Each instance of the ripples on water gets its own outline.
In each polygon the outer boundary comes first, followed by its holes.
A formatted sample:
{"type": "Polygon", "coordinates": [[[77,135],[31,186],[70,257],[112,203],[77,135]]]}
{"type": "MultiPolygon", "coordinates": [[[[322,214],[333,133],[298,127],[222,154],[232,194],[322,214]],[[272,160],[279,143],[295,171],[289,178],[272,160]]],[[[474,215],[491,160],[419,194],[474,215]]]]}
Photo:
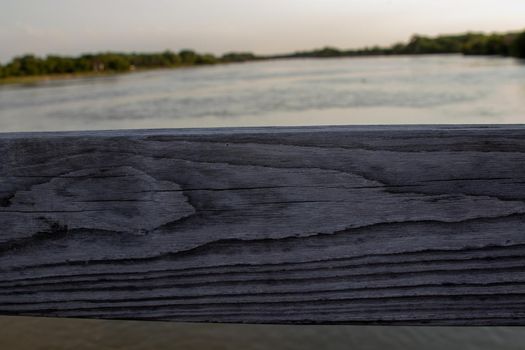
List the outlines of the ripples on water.
{"type": "MultiPolygon", "coordinates": [[[[425,56],[421,57],[390,57],[307,60],[285,60],[173,70],[154,71],[109,77],[47,82],[30,86],[0,86],[0,131],[11,131],[236,126],[343,124],[462,123],[525,123],[525,65],[513,59],[449,56],[425,56]]],[[[524,328],[449,328],[387,327],[195,325],[139,322],[66,320],[0,317],[0,349],[247,349],[387,349],[391,350],[434,349],[523,349],[524,328]]]]}
{"type": "Polygon", "coordinates": [[[525,123],[525,64],[510,58],[466,57],[451,55],[441,56],[282,60],[171,70],[162,70],[115,76],[47,82],[29,86],[5,86],[0,88],[0,129],[4,131],[41,130],[104,129],[175,127],[347,124],[459,123],[525,123]]]}

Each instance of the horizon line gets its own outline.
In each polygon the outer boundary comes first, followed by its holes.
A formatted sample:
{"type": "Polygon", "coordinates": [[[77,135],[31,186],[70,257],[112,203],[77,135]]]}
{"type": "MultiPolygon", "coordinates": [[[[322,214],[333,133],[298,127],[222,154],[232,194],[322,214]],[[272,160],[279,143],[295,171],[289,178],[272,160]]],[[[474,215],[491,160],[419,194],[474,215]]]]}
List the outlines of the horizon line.
{"type": "Polygon", "coordinates": [[[279,58],[279,57],[325,49],[335,49],[341,51],[356,51],[377,48],[390,48],[398,44],[408,43],[413,37],[423,37],[433,39],[441,37],[468,35],[510,35],[517,34],[525,30],[525,27],[519,29],[500,31],[482,31],[470,30],[459,32],[445,32],[438,34],[430,35],[415,33],[409,36],[408,40],[394,42],[385,46],[378,44],[374,44],[365,46],[348,48],[343,48],[339,46],[329,44],[308,49],[302,49],[287,52],[260,54],[253,51],[243,50],[225,50],[220,53],[205,51],[201,51],[196,48],[188,48],[174,49],[168,48],[156,50],[146,50],[142,51],[134,50],[125,51],[121,50],[113,51],[109,50],[91,51],[84,51],[73,54],[61,54],[52,52],[42,55],[35,54],[31,52],[27,52],[15,55],[4,62],[0,61],[0,65],[8,64],[17,58],[27,56],[32,56],[44,58],[51,56],[74,58],[86,55],[95,55],[112,53],[113,54],[151,54],[167,52],[171,52],[175,53],[185,51],[191,51],[206,55],[213,55],[218,57],[230,54],[252,54],[259,58],[279,58]]]}

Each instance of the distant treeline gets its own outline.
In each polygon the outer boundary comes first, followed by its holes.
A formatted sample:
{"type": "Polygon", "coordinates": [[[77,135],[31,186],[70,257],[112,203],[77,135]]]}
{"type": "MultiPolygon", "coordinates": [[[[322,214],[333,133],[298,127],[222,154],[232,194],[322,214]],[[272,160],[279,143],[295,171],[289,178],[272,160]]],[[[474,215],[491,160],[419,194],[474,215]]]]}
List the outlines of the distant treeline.
{"type": "Polygon", "coordinates": [[[266,59],[308,57],[340,57],[388,55],[448,54],[452,53],[468,55],[488,55],[511,56],[525,59],[525,32],[517,33],[495,34],[469,33],[458,35],[445,35],[434,37],[429,37],[414,35],[408,43],[400,43],[387,47],[375,47],[353,50],[341,50],[329,47],[321,49],[274,56],[257,56],[251,53],[229,53],[218,57],[211,54],[200,54],[190,50],[183,50],[177,53],[170,51],[159,53],[112,53],[88,54],[77,57],[72,57],[52,55],[43,58],[32,55],[17,57],[5,65],[0,65],[0,78],[22,77],[44,75],[121,72],[143,69],[162,68],[168,68],[261,60],[266,59]]]}
{"type": "Polygon", "coordinates": [[[43,75],[121,72],[143,69],[162,68],[169,68],[239,62],[254,60],[258,59],[251,53],[229,53],[219,57],[209,54],[200,54],[190,50],[183,50],[177,53],[170,51],[159,53],[116,53],[112,52],[95,54],[87,54],[75,57],[52,55],[43,58],[32,55],[27,55],[16,57],[10,62],[4,66],[0,65],[0,78],[34,76],[43,75]]]}
{"type": "Polygon", "coordinates": [[[280,57],[336,57],[359,56],[386,55],[409,55],[432,54],[452,54],[477,55],[488,55],[511,56],[521,58],[525,58],[525,32],[520,33],[492,34],[473,33],[469,33],[457,35],[445,35],[434,37],[429,37],[417,35],[413,36],[408,43],[398,43],[388,47],[381,47],[377,46],[354,50],[340,50],[336,48],[327,47],[322,49],[295,53],[290,55],[284,55],[280,57]]]}

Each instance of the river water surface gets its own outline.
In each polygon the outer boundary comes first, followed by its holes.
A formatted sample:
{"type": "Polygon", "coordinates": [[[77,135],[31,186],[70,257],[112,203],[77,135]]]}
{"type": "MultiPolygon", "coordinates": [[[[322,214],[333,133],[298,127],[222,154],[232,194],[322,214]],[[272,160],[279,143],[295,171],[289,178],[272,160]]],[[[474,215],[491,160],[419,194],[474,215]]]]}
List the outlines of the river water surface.
{"type": "MultiPolygon", "coordinates": [[[[512,59],[451,56],[424,56],[418,57],[393,57],[291,60],[272,61],[172,70],[162,70],[99,78],[79,79],[0,87],[0,131],[22,131],[194,127],[349,124],[462,123],[525,123],[525,64],[512,59]]],[[[302,349],[387,349],[391,350],[434,349],[525,349],[525,328],[364,327],[350,326],[297,326],[203,325],[145,322],[65,320],[7,317],[0,317],[0,349],[302,349]]]]}
{"type": "Polygon", "coordinates": [[[212,66],[172,70],[162,70],[115,76],[47,82],[32,85],[0,86],[0,130],[5,131],[195,127],[344,124],[503,123],[525,123],[525,64],[510,58],[446,56],[442,56],[283,60],[212,66]]]}

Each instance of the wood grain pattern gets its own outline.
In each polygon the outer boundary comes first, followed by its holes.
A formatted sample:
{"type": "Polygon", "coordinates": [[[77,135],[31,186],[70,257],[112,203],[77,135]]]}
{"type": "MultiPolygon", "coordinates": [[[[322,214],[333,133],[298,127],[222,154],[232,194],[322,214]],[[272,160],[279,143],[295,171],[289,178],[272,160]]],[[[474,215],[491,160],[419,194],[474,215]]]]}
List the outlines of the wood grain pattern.
{"type": "Polygon", "coordinates": [[[8,134],[0,134],[0,314],[218,322],[500,325],[525,324],[525,126],[394,126],[368,127],[265,128],[8,134]]]}

